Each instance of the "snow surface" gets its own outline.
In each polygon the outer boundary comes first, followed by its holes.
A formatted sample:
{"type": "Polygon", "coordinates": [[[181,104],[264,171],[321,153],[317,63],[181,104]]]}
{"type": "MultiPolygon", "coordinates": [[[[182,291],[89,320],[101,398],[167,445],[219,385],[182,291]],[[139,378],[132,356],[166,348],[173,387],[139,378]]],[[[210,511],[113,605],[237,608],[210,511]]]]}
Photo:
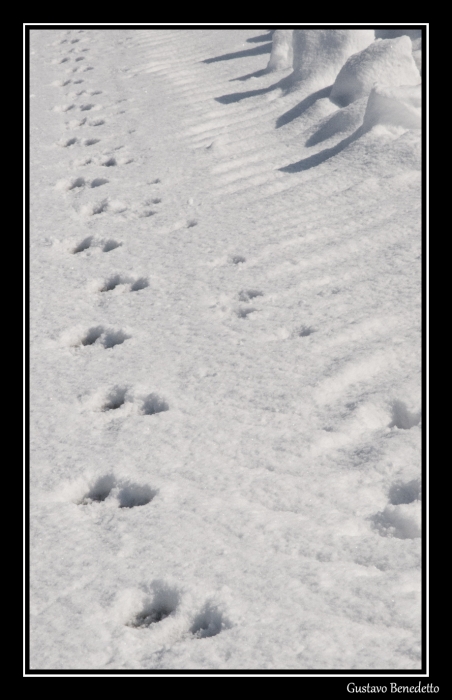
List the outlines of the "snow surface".
{"type": "Polygon", "coordinates": [[[270,59],[266,69],[269,71],[284,70],[293,67],[293,30],[274,30],[272,37],[272,46],[270,59]]]}
{"type": "Polygon", "coordinates": [[[118,29],[31,30],[31,669],[208,669],[420,669],[421,663],[421,213],[420,87],[374,86],[370,94],[341,109],[329,99],[329,89],[348,57],[375,42],[373,31],[296,30],[294,63],[278,81],[266,69],[272,34],[266,30],[118,29]]]}

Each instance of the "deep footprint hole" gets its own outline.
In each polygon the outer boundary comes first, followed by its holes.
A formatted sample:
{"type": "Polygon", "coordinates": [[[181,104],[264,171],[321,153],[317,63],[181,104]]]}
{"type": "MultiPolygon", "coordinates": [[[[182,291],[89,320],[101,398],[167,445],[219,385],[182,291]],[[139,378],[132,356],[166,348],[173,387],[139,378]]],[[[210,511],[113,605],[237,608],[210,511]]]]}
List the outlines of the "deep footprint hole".
{"type": "Polygon", "coordinates": [[[407,430],[420,424],[421,416],[421,412],[410,412],[405,403],[399,400],[394,400],[392,404],[392,420],[389,426],[391,428],[395,427],[399,429],[407,430]]]}
{"type": "Polygon", "coordinates": [[[111,473],[98,479],[92,487],[80,502],[79,505],[87,505],[93,502],[100,502],[105,501],[116,484],[114,476],[111,473]]]}
{"type": "Polygon", "coordinates": [[[105,349],[109,349],[121,344],[124,343],[125,340],[130,339],[131,336],[127,334],[120,330],[116,331],[106,331],[102,343],[105,349]]]}
{"type": "Polygon", "coordinates": [[[144,506],[151,502],[157,494],[157,492],[153,490],[148,486],[142,486],[134,484],[127,484],[122,487],[118,494],[119,508],[130,508],[144,506]]]}
{"type": "Polygon", "coordinates": [[[96,188],[108,183],[109,182],[108,179],[104,178],[95,178],[91,183],[91,188],[96,188]]]}
{"type": "Polygon", "coordinates": [[[101,336],[104,331],[103,326],[98,326],[90,328],[84,338],[82,339],[81,344],[85,346],[93,345],[101,336]]]}
{"type": "Polygon", "coordinates": [[[128,625],[136,628],[147,628],[154,624],[159,623],[176,611],[180,597],[177,591],[166,587],[161,584],[155,586],[156,590],[153,600],[145,604],[142,611],[136,615],[134,619],[128,625]]]}
{"type": "Polygon", "coordinates": [[[112,167],[117,165],[117,162],[115,158],[113,157],[111,157],[109,158],[103,162],[102,163],[103,166],[108,167],[112,167]]]}
{"type": "Polygon", "coordinates": [[[307,326],[302,326],[297,333],[298,337],[306,337],[310,335],[315,332],[315,329],[311,327],[307,326]]]}
{"type": "Polygon", "coordinates": [[[82,252],[87,249],[91,246],[93,240],[93,236],[88,236],[75,247],[72,252],[74,254],[82,252]]]}
{"type": "Polygon", "coordinates": [[[145,278],[144,277],[137,279],[131,286],[131,291],[138,291],[144,289],[149,286],[149,281],[145,278]]]}
{"type": "Polygon", "coordinates": [[[234,264],[246,263],[246,258],[242,256],[238,255],[234,255],[236,256],[232,256],[231,261],[234,264]]]}
{"type": "Polygon", "coordinates": [[[105,252],[109,252],[121,246],[122,244],[118,242],[113,239],[108,239],[110,240],[106,241],[102,249],[104,253],[105,252]]]}
{"type": "Polygon", "coordinates": [[[227,626],[224,620],[221,611],[215,606],[208,603],[197,616],[194,621],[190,631],[196,638],[206,638],[216,636],[227,626]]]}
{"type": "Polygon", "coordinates": [[[119,387],[114,387],[107,396],[105,401],[101,409],[104,412],[112,410],[116,410],[120,408],[125,402],[125,397],[127,392],[127,388],[119,387]]]}
{"type": "Polygon", "coordinates": [[[421,499],[422,488],[420,479],[416,479],[409,482],[403,483],[399,482],[392,485],[389,491],[389,500],[392,505],[409,504],[421,499]]]}
{"type": "Polygon", "coordinates": [[[169,406],[167,402],[155,393],[150,393],[143,402],[142,413],[145,415],[152,415],[169,410],[169,406]]]}

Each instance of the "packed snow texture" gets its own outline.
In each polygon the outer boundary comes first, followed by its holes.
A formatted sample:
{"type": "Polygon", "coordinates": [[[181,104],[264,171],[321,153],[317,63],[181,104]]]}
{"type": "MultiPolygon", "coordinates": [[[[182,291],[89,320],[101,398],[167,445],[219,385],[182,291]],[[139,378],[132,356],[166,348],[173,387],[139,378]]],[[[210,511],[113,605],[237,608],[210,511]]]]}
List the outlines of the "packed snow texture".
{"type": "Polygon", "coordinates": [[[380,86],[415,85],[420,83],[421,79],[412,54],[412,41],[406,36],[392,39],[375,41],[362,51],[354,54],[347,60],[341,69],[333,85],[329,98],[338,106],[343,107],[364,96],[369,95],[376,82],[380,86]]]}
{"type": "Polygon", "coordinates": [[[273,71],[284,70],[293,67],[293,30],[274,30],[272,38],[272,46],[270,59],[266,69],[269,71],[273,71]]]}
{"type": "Polygon", "coordinates": [[[31,314],[31,498],[30,641],[32,670],[267,670],[419,670],[421,666],[421,546],[422,524],[421,444],[421,95],[407,42],[418,38],[375,37],[373,30],[294,30],[294,75],[290,75],[290,30],[266,30],[110,29],[31,29],[31,314]],[[279,81],[267,66],[271,66],[289,71],[279,81]]]}
{"type": "Polygon", "coordinates": [[[348,57],[365,48],[375,40],[374,30],[324,30],[294,30],[293,45],[293,57],[294,81],[309,81],[315,84],[318,89],[332,84],[348,57]]]}

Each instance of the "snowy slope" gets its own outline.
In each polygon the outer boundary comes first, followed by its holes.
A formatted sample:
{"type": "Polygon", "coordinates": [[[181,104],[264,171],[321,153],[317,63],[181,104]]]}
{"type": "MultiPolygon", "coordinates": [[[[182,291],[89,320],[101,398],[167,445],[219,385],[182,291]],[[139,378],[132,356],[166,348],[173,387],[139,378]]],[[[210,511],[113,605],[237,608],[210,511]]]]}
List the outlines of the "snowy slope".
{"type": "MultiPolygon", "coordinates": [[[[294,79],[290,68],[267,72],[272,33],[262,30],[31,30],[31,668],[44,669],[420,669],[421,499],[420,444],[421,169],[418,86],[362,83],[344,108],[329,100],[330,82],[294,79]]],[[[353,79],[369,66],[367,42],[355,43],[365,58],[353,61],[353,79]]],[[[339,88],[347,93],[344,67],[339,88]]],[[[396,45],[406,51],[406,36],[396,45]]]]}

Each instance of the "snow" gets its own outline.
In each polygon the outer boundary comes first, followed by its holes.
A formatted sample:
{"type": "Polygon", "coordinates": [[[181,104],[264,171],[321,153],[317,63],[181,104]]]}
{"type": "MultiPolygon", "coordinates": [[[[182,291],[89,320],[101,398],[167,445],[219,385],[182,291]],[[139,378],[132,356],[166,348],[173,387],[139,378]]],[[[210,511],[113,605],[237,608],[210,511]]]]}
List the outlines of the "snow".
{"type": "Polygon", "coordinates": [[[272,47],[270,59],[266,69],[269,71],[285,70],[293,67],[293,30],[274,30],[272,37],[272,47]]]}
{"type": "Polygon", "coordinates": [[[412,55],[412,43],[408,36],[402,36],[398,38],[385,40],[377,40],[362,51],[354,54],[347,60],[341,69],[333,85],[329,98],[338,106],[343,107],[360,98],[369,95],[375,83],[384,86],[415,85],[421,82],[420,75],[412,55]]]}
{"type": "Polygon", "coordinates": [[[293,65],[295,81],[309,81],[314,83],[319,89],[334,82],[337,75],[348,57],[365,48],[375,40],[375,30],[345,30],[341,29],[333,30],[324,29],[322,30],[294,30],[293,43],[293,65]]]}
{"type": "Polygon", "coordinates": [[[269,31],[256,29],[115,29],[31,29],[30,109],[31,225],[30,245],[31,495],[30,642],[32,670],[267,670],[420,670],[421,664],[421,176],[420,85],[409,84],[414,71],[406,37],[375,40],[375,30],[295,30],[293,64],[280,65],[290,30],[269,31]],[[329,97],[334,81],[342,96],[353,82],[350,104],[340,107],[329,97]],[[395,61],[391,85],[383,84],[392,54],[395,61]],[[283,76],[267,70],[269,56],[283,76]]]}

